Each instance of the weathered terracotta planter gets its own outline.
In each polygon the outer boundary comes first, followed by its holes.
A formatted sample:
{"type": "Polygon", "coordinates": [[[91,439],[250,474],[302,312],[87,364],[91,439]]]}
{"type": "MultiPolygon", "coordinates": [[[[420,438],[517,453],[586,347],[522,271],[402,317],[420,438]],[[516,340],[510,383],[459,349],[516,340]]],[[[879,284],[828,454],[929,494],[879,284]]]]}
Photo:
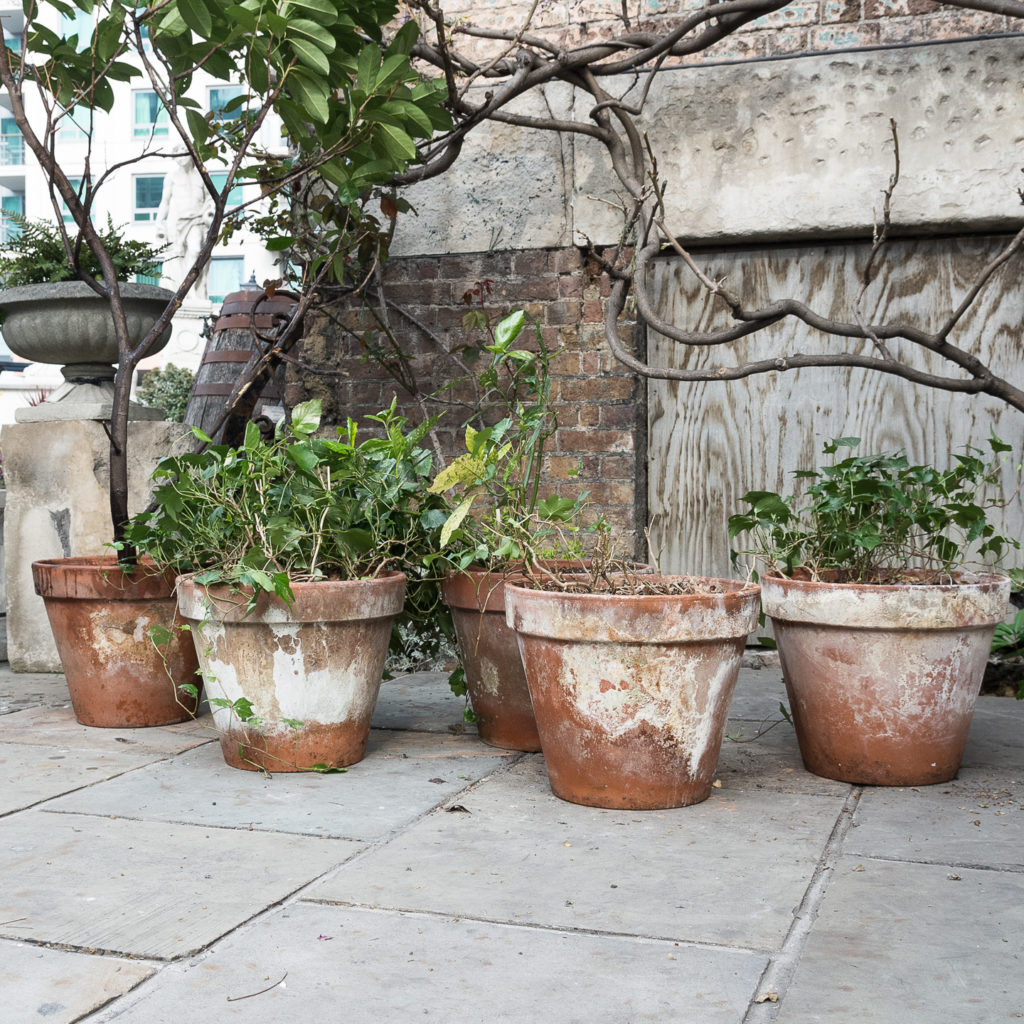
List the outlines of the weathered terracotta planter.
{"type": "Polygon", "coordinates": [[[1010,582],[999,576],[962,574],[953,585],[906,584],[881,586],[762,577],[764,611],[772,620],[803,761],[809,770],[824,777],[859,784],[911,786],[948,781],[958,772],[995,627],[1007,609],[1010,582]]]}
{"type": "Polygon", "coordinates": [[[535,717],[515,634],[505,621],[504,574],[468,570],[450,575],[442,582],[442,596],[452,613],[471,704],[476,715],[479,735],[486,743],[502,748],[532,752],[541,750],[535,717]]]}
{"type": "Polygon", "coordinates": [[[31,564],[36,592],[43,598],[77,720],[87,726],[119,728],[165,725],[188,720],[195,713],[196,701],[178,690],[182,684],[200,684],[194,647],[177,616],[173,574],[161,574],[143,563],[132,576],[124,575],[113,556],[49,559],[31,564]],[[166,627],[170,640],[159,651],[150,638],[151,626],[166,627]]]}
{"type": "Polygon", "coordinates": [[[757,622],[759,586],[717,579],[721,593],[663,596],[570,595],[533,590],[506,582],[507,621],[517,634],[553,793],[570,802],[610,808],[650,809],[680,806],[704,801],[710,792],[746,638],[757,622]]]}
{"type": "Polygon", "coordinates": [[[331,768],[356,764],[364,755],[393,623],[403,606],[406,577],[396,571],[373,579],[340,582],[326,581],[293,584],[294,602],[290,607],[278,598],[261,595],[254,611],[246,616],[247,592],[232,592],[225,586],[206,588],[185,577],[178,580],[179,610],[191,623],[209,697],[234,702],[243,697],[249,700],[260,726],[244,725],[230,708],[213,708],[225,762],[239,769],[301,772],[321,765],[331,768]]]}

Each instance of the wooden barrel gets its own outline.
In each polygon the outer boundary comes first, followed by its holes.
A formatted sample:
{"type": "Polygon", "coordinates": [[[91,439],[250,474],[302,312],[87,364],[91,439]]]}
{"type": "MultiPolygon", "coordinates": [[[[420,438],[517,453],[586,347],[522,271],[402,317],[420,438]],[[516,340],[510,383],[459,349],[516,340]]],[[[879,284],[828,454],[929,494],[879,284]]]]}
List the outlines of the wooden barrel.
{"type": "MultiPolygon", "coordinates": [[[[206,346],[185,413],[185,423],[196,426],[209,433],[221,417],[226,402],[246,368],[259,358],[260,346],[253,334],[253,326],[264,335],[274,335],[287,320],[295,303],[294,299],[282,295],[267,299],[263,289],[251,279],[242,290],[227,294],[206,346]],[[254,318],[251,312],[258,301],[259,307],[254,318]]],[[[262,391],[256,412],[261,414],[265,406],[280,405],[284,387],[284,369],[282,365],[262,391]]]]}

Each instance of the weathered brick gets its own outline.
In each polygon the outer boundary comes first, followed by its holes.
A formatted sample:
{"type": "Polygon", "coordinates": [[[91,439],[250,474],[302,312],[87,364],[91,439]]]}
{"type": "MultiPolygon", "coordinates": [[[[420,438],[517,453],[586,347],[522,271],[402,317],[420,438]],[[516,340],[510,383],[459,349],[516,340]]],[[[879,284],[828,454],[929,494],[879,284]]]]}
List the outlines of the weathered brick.
{"type": "Polygon", "coordinates": [[[548,303],[544,308],[544,321],[548,324],[566,324],[578,322],[580,313],[580,303],[570,299],[561,299],[548,303]]]}
{"type": "Polygon", "coordinates": [[[599,407],[599,425],[608,428],[620,428],[641,427],[640,419],[643,412],[642,408],[634,402],[629,402],[624,404],[614,405],[603,405],[599,407]]]}
{"type": "Polygon", "coordinates": [[[931,0],[864,0],[864,7],[863,18],[867,21],[892,17],[901,17],[931,14],[941,9],[941,5],[931,0]]]}
{"type": "MultiPolygon", "coordinates": [[[[855,22],[860,20],[862,16],[862,0],[824,0],[821,12],[821,19],[823,23],[844,22],[855,22]]],[[[864,0],[865,3],[871,0],[864,0]]]]}
{"type": "Polygon", "coordinates": [[[609,454],[602,457],[601,462],[600,477],[611,480],[618,479],[634,479],[636,469],[632,455],[609,454]]]}
{"type": "Polygon", "coordinates": [[[604,403],[631,400],[634,396],[634,384],[631,378],[582,377],[559,380],[557,385],[558,397],[563,402],[596,402],[604,403]]]}
{"type": "Polygon", "coordinates": [[[595,479],[600,473],[600,457],[595,455],[584,455],[579,456],[549,455],[545,456],[543,472],[551,480],[562,480],[578,478],[583,479],[595,479]]]}
{"type": "Polygon", "coordinates": [[[809,47],[814,50],[836,50],[877,44],[879,36],[878,25],[869,23],[824,26],[809,31],[809,47]]]}
{"type": "Polygon", "coordinates": [[[588,451],[614,453],[631,452],[635,448],[632,432],[623,430],[605,430],[601,429],[575,430],[558,430],[556,437],[558,447],[561,452],[588,451]]]}
{"type": "Polygon", "coordinates": [[[796,2],[757,18],[749,24],[749,29],[753,31],[764,29],[779,29],[794,25],[808,25],[817,22],[820,14],[818,2],[796,2]]]}
{"type": "Polygon", "coordinates": [[[530,277],[539,278],[547,275],[550,269],[548,252],[544,250],[526,250],[513,253],[512,262],[512,274],[519,277],[530,277]]]}
{"type": "Polygon", "coordinates": [[[565,248],[563,249],[553,249],[548,252],[548,263],[550,271],[556,274],[579,276],[583,263],[583,256],[581,250],[576,248],[565,248]]]}

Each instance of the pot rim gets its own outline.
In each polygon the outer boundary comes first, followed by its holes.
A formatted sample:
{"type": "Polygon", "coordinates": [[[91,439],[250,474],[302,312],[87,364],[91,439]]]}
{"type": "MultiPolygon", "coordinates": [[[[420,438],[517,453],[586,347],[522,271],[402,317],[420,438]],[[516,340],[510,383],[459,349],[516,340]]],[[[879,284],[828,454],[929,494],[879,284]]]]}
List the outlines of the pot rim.
{"type": "MultiPolygon", "coordinates": [[[[774,571],[761,574],[760,579],[762,584],[769,583],[784,588],[806,588],[810,591],[820,588],[863,591],[872,590],[883,592],[911,589],[915,590],[952,591],[965,586],[974,586],[996,588],[1009,581],[1009,577],[1003,573],[992,571],[980,571],[958,570],[949,574],[951,583],[930,583],[909,581],[883,584],[877,583],[847,582],[825,579],[800,579],[774,571]]],[[[901,570],[907,576],[922,576],[932,571],[920,569],[901,570]]],[[[838,570],[822,570],[823,573],[838,572],[838,570]]]]}
{"type": "Polygon", "coordinates": [[[36,593],[45,599],[70,599],[140,600],[173,597],[175,576],[172,570],[159,570],[147,556],[140,557],[138,565],[141,571],[138,576],[128,576],[121,572],[116,555],[87,556],[83,555],[34,560],[30,565],[36,593]]]}
{"type": "Polygon", "coordinates": [[[275,594],[261,593],[253,610],[246,614],[247,599],[255,592],[253,587],[219,584],[206,585],[195,582],[193,573],[180,575],[175,582],[180,610],[185,617],[197,621],[207,620],[209,611],[215,611],[221,621],[248,624],[298,622],[343,621],[355,618],[369,619],[396,616],[403,608],[407,575],[397,570],[389,570],[377,576],[351,580],[319,580],[291,583],[294,601],[289,605],[275,594]],[[368,601],[364,596],[368,591],[372,596],[368,601]]]}
{"type": "Polygon", "coordinates": [[[956,573],[956,582],[938,584],[928,583],[867,584],[801,580],[770,574],[762,576],[762,602],[766,615],[778,622],[851,629],[937,629],[992,628],[1004,617],[1009,598],[1010,582],[1008,577],[993,573],[964,573],[956,573]]]}
{"type": "Polygon", "coordinates": [[[761,593],[760,585],[751,581],[695,575],[643,573],[644,580],[657,581],[694,580],[725,585],[721,591],[684,594],[614,594],[595,592],[571,593],[518,586],[512,577],[505,580],[505,587],[516,592],[549,597],[579,600],[583,603],[594,603],[596,607],[613,600],[626,601],[637,604],[667,600],[678,601],[682,599],[695,602],[718,599],[728,596],[748,597],[761,593]]]}
{"type": "MultiPolygon", "coordinates": [[[[509,582],[505,583],[506,621],[517,633],[554,639],[597,643],[668,644],[740,639],[749,635],[756,626],[761,588],[752,582],[708,577],[689,577],[726,584],[726,589],[719,593],[626,595],[604,594],[572,594],[521,587],[509,582]]],[[[655,574],[654,579],[677,579],[683,577],[655,574]]]]}
{"type": "MultiPolygon", "coordinates": [[[[89,298],[104,302],[109,301],[106,297],[95,292],[87,282],[75,279],[70,281],[43,282],[21,285],[0,289],[0,307],[28,302],[52,301],[54,292],[65,292],[68,298],[77,300],[89,298]]],[[[118,283],[122,298],[136,300],[161,300],[165,304],[173,298],[173,292],[156,285],[123,281],[118,283]]]]}

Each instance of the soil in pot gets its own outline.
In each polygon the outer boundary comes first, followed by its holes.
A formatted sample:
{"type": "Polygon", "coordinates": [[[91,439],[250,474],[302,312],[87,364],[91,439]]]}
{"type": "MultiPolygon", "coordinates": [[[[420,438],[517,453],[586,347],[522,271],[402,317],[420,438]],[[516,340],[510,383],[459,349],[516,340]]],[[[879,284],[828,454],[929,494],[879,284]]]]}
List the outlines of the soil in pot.
{"type": "Polygon", "coordinates": [[[338,768],[354,764],[364,756],[393,623],[403,606],[406,577],[394,571],[373,579],[293,583],[294,602],[289,606],[276,597],[261,595],[253,610],[246,609],[249,593],[222,586],[204,587],[185,577],[178,581],[180,611],[191,624],[209,697],[234,704],[242,698],[251,703],[253,719],[247,722],[228,707],[212,708],[225,762],[235,768],[273,772],[338,768]]]}
{"type": "Polygon", "coordinates": [[[746,641],[757,620],[759,587],[749,583],[676,577],[650,577],[662,587],[690,593],[573,594],[534,590],[506,583],[507,620],[517,634],[553,793],[571,802],[609,808],[652,809],[689,805],[706,799],[712,787],[729,708],[746,641]]]}
{"type": "Polygon", "coordinates": [[[1010,583],[1000,576],[961,574],[956,583],[877,585],[762,577],[764,610],[772,621],[802,757],[808,770],[825,777],[857,784],[904,786],[926,785],[951,780],[959,769],[995,626],[1005,614],[1010,583]]]}
{"type": "Polygon", "coordinates": [[[183,684],[201,685],[192,637],[179,628],[184,622],[177,614],[173,574],[161,573],[143,563],[130,575],[123,573],[113,556],[44,559],[31,565],[36,592],[43,598],[77,720],[86,726],[122,728],[165,725],[186,721],[194,715],[197,701],[179,690],[183,684]],[[159,649],[151,638],[151,629],[158,626],[165,642],[159,649]]]}

